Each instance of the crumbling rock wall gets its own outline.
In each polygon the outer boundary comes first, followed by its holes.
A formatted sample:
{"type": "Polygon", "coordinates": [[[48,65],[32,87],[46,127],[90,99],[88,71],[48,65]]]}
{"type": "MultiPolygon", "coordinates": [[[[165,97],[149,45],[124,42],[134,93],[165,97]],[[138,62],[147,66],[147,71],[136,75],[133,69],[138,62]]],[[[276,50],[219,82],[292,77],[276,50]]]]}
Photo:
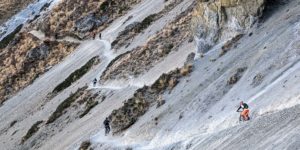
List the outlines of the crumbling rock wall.
{"type": "Polygon", "coordinates": [[[264,10],[265,0],[198,0],[198,3],[193,13],[192,26],[197,47],[197,53],[204,53],[208,51],[214,45],[219,42],[225,41],[230,39],[238,34],[242,34],[248,31],[259,18],[264,10]]]}

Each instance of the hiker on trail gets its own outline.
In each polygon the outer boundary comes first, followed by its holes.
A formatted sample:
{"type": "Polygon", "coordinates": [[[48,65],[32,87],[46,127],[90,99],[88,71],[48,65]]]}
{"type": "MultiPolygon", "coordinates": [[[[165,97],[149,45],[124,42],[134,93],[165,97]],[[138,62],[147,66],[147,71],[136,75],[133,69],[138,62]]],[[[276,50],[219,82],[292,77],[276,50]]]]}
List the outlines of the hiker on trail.
{"type": "Polygon", "coordinates": [[[108,118],[106,118],[103,123],[105,127],[105,135],[109,134],[110,130],[110,124],[109,126],[110,122],[108,118]]]}
{"type": "Polygon", "coordinates": [[[237,112],[241,112],[239,120],[242,121],[242,118],[244,122],[245,121],[250,120],[249,113],[250,112],[249,109],[248,105],[242,101],[241,100],[240,105],[237,111],[237,112]],[[239,110],[242,109],[242,111],[239,110]]]}
{"type": "Polygon", "coordinates": [[[99,39],[101,39],[101,35],[102,36],[100,32],[99,37],[99,39]]]}
{"type": "Polygon", "coordinates": [[[93,86],[95,87],[97,83],[97,79],[95,78],[93,81],[93,86]]]}
{"type": "Polygon", "coordinates": [[[95,31],[91,34],[93,34],[93,39],[97,38],[96,37],[96,32],[95,31]]]}

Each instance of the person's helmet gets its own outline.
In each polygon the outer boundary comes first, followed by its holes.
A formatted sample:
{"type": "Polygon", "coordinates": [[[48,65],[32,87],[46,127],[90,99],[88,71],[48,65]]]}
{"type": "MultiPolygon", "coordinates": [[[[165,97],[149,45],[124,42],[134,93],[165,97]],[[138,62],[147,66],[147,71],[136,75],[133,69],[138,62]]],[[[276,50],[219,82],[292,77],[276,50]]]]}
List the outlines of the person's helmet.
{"type": "Polygon", "coordinates": [[[243,101],[241,101],[240,104],[241,106],[243,103],[243,101]]]}

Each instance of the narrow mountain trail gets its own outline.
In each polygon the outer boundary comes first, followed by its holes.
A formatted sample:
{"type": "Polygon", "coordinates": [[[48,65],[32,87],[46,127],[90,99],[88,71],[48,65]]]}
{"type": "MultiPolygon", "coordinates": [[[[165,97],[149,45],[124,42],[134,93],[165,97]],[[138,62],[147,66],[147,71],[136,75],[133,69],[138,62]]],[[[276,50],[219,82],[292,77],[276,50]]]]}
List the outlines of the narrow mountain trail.
{"type": "MultiPolygon", "coordinates": [[[[21,138],[28,130],[32,124],[37,121],[46,119],[57,107],[61,102],[83,85],[90,84],[95,77],[99,79],[106,66],[116,57],[126,51],[121,51],[117,53],[112,52],[110,42],[116,37],[119,32],[123,31],[126,26],[136,21],[140,21],[149,15],[150,11],[154,13],[163,9],[164,0],[146,1],[146,0],[132,9],[127,15],[115,20],[111,26],[103,31],[101,41],[98,37],[94,40],[81,41],[70,37],[66,37],[56,41],[67,42],[81,43],[74,52],[68,56],[59,64],[55,66],[35,80],[32,84],[21,91],[4,103],[4,105],[0,107],[0,113],[5,115],[0,115],[1,126],[0,124],[0,129],[4,129],[8,127],[10,123],[16,120],[18,121],[17,125],[10,129],[4,134],[0,134],[0,139],[5,139],[7,134],[12,134],[17,129],[15,136],[21,138]],[[47,94],[51,93],[54,87],[66,79],[70,74],[90,60],[94,56],[100,56],[100,63],[94,67],[80,79],[48,102],[46,98],[47,94]],[[139,16],[135,16],[134,19],[127,21],[124,25],[124,22],[129,16],[139,14],[139,16]]],[[[81,131],[76,134],[72,134],[67,141],[64,136],[58,138],[53,137],[42,149],[51,149],[51,143],[56,143],[57,147],[64,149],[67,146],[73,145],[74,139],[78,139],[82,132],[90,132],[92,126],[92,129],[99,129],[99,127],[94,126],[105,118],[94,116],[97,114],[109,114],[111,110],[119,108],[127,98],[132,95],[135,90],[141,87],[141,85],[136,85],[133,81],[133,85],[124,86],[120,87],[108,85],[98,85],[95,87],[90,86],[90,89],[115,91],[116,95],[109,98],[110,102],[104,103],[102,107],[108,109],[99,111],[87,118],[76,122],[66,129],[66,134],[70,134],[70,131],[78,130],[78,126],[81,126],[81,131]],[[65,139],[63,144],[57,145],[59,139],[65,139]],[[82,121],[86,121],[90,123],[85,126],[82,126],[82,121]],[[110,105],[114,102],[114,106],[110,105]],[[96,122],[94,118],[98,118],[96,122]],[[120,99],[120,94],[123,97],[120,99]]],[[[42,40],[47,40],[43,32],[33,30],[30,33],[42,40]]],[[[172,16],[168,16],[157,21],[159,23],[162,19],[165,25],[166,24],[179,14],[174,11],[172,16]]],[[[17,143],[13,141],[2,143],[3,147],[8,149],[17,143]]],[[[149,29],[154,31],[150,33],[142,33],[149,36],[159,30],[154,25],[149,29]]],[[[145,43],[147,39],[141,41],[139,40],[133,44],[139,45],[145,43]]],[[[181,8],[185,9],[192,3],[188,3],[185,5],[181,5],[177,9],[181,8]]],[[[176,63],[179,65],[183,60],[176,63]]],[[[57,39],[49,39],[53,41],[57,39]]],[[[189,49],[191,52],[193,49],[189,49]]]]}
{"type": "Polygon", "coordinates": [[[46,34],[41,31],[33,30],[28,33],[30,33],[41,40],[44,41],[49,39],[51,41],[65,42],[80,43],[85,42],[80,40],[79,40],[72,37],[70,37],[68,36],[61,39],[51,39],[50,37],[50,39],[45,36],[45,35],[46,34]]]}
{"type": "MultiPolygon", "coordinates": [[[[75,70],[79,68],[93,57],[101,54],[101,50],[105,50],[106,48],[104,43],[100,41],[86,41],[79,46],[75,52],[70,55],[61,63],[55,66],[39,78],[31,85],[26,88],[20,92],[15,96],[9,100],[0,108],[0,112],[3,113],[5,112],[7,115],[0,116],[0,121],[12,121],[6,118],[14,118],[13,115],[28,115],[25,110],[31,111],[33,106],[34,108],[38,102],[45,98],[45,96],[53,90],[55,86],[63,81],[75,70]],[[17,111],[25,112],[23,113],[14,113],[17,111]],[[26,105],[26,107],[22,106],[26,105]]],[[[22,117],[20,116],[15,118],[22,117]]]]}

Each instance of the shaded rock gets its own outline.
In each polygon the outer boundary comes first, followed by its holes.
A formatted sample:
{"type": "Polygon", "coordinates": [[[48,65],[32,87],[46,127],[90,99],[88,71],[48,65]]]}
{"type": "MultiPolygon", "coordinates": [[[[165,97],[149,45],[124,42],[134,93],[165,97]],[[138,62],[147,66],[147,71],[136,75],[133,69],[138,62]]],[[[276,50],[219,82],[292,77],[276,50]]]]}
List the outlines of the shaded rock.
{"type": "Polygon", "coordinates": [[[195,53],[190,53],[187,58],[184,64],[184,65],[193,64],[194,63],[195,53]]]}
{"type": "Polygon", "coordinates": [[[26,56],[27,59],[32,60],[38,60],[43,59],[47,57],[49,53],[49,49],[50,49],[47,45],[43,44],[42,45],[32,49],[33,50],[28,51],[27,55],[26,56]]]}
{"type": "Polygon", "coordinates": [[[91,142],[89,141],[85,141],[83,142],[82,142],[79,148],[79,150],[89,150],[87,149],[91,146],[91,142]]]}
{"type": "Polygon", "coordinates": [[[121,32],[121,34],[126,32],[131,31],[135,28],[136,28],[141,25],[140,24],[139,22],[134,22],[125,27],[125,30],[121,32]]]}
{"type": "Polygon", "coordinates": [[[90,14],[80,19],[75,22],[75,28],[76,28],[78,32],[82,32],[82,33],[90,31],[95,28],[101,25],[109,19],[108,16],[103,16],[99,18],[96,18],[94,14],[90,14]]]}
{"type": "Polygon", "coordinates": [[[239,34],[237,35],[231,39],[226,42],[222,47],[221,53],[219,55],[220,57],[227,53],[231,48],[236,47],[238,43],[237,43],[243,36],[243,34],[239,34]]]}

